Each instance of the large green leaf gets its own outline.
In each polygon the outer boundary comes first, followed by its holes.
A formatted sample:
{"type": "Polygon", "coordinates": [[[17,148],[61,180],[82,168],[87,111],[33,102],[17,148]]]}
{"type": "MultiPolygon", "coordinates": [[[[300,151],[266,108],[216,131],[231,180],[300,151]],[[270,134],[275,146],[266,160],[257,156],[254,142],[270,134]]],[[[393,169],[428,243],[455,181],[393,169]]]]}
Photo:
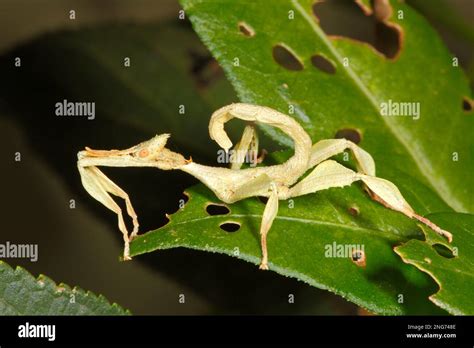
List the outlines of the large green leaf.
{"type": "Polygon", "coordinates": [[[428,216],[431,220],[443,225],[453,233],[453,243],[448,243],[428,228],[423,228],[427,241],[411,240],[405,244],[394,249],[405,262],[414,265],[434,278],[440,287],[440,291],[429,297],[432,301],[452,314],[463,314],[474,315],[474,297],[472,293],[474,288],[474,216],[469,214],[449,213],[436,213],[428,216]]]}
{"type": "MultiPolygon", "coordinates": [[[[358,128],[363,138],[361,145],[373,155],[377,163],[389,162],[394,166],[429,185],[454,209],[466,212],[474,211],[473,186],[465,184],[471,180],[474,160],[472,153],[474,143],[472,119],[462,109],[462,98],[471,94],[467,80],[458,66],[453,68],[451,56],[435,32],[421,16],[403,2],[391,1],[392,15],[388,21],[401,29],[401,51],[396,59],[388,59],[378,53],[369,45],[339,37],[328,37],[320,27],[312,11],[313,0],[243,1],[219,0],[180,0],[197,32],[227,73],[242,101],[269,106],[288,113],[290,103],[294,108],[294,117],[304,126],[314,141],[323,138],[332,138],[340,128],[358,128]],[[416,120],[411,117],[381,116],[381,102],[420,102],[420,118],[416,120]],[[283,44],[291,50],[304,67],[299,71],[289,70],[277,64],[272,55],[272,48],[278,44],[283,44]],[[310,58],[316,54],[324,56],[335,66],[335,74],[329,74],[314,67],[310,58]],[[254,30],[254,35],[244,35],[239,29],[239,24],[254,30]],[[349,66],[343,66],[343,58],[348,58],[349,66]]],[[[381,176],[396,181],[383,166],[378,166],[381,176]]],[[[287,139],[272,131],[274,138],[288,144],[287,139]]]]}
{"type": "Polygon", "coordinates": [[[72,289],[68,286],[64,284],[57,285],[48,277],[41,275],[36,279],[23,268],[18,267],[14,270],[8,265],[0,260],[0,315],[126,315],[131,313],[115,303],[111,304],[101,295],[98,296],[88,291],[88,292],[76,287],[72,289]]]}
{"type": "MultiPolygon", "coordinates": [[[[271,270],[283,275],[296,278],[317,287],[331,291],[375,313],[388,314],[422,314],[442,313],[426,299],[435,289],[435,284],[427,277],[413,267],[405,264],[393,251],[393,247],[412,238],[421,238],[422,234],[413,221],[372,201],[358,185],[342,189],[333,189],[280,202],[280,208],[268,237],[268,244],[271,270]],[[325,256],[326,249],[334,244],[343,246],[353,244],[364,245],[367,262],[366,268],[359,267],[348,257],[334,258],[325,256]]],[[[260,262],[261,253],[259,239],[259,231],[264,205],[258,198],[250,198],[227,206],[230,211],[227,215],[210,215],[206,209],[209,204],[220,204],[219,200],[202,184],[186,190],[189,200],[183,209],[172,215],[167,225],[140,236],[131,243],[131,255],[135,256],[156,250],[183,247],[226,254],[256,264],[260,262]],[[219,226],[226,222],[235,222],[241,226],[237,232],[226,232],[219,226]]],[[[437,199],[429,190],[420,186],[421,190],[416,193],[437,199]]],[[[419,209],[426,210],[415,200],[419,209]]]]}

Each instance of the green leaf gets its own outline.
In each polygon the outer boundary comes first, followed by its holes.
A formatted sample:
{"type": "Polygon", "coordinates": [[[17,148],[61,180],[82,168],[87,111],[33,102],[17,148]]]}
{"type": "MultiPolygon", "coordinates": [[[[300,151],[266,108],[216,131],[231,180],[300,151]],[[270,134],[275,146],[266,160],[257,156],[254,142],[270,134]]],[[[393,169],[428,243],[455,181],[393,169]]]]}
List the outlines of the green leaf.
{"type": "Polygon", "coordinates": [[[395,249],[405,262],[414,265],[431,276],[439,285],[439,291],[430,297],[431,301],[452,314],[459,315],[474,315],[474,298],[472,294],[474,287],[474,215],[454,213],[429,214],[428,218],[450,230],[453,234],[453,243],[449,243],[429,229],[422,227],[427,241],[411,240],[395,249]]]}
{"type": "MultiPolygon", "coordinates": [[[[358,185],[342,189],[333,189],[280,202],[279,212],[268,235],[269,265],[271,270],[283,275],[296,278],[316,287],[329,290],[375,313],[395,315],[400,314],[441,314],[440,310],[427,300],[427,296],[435,290],[435,285],[429,278],[412,266],[406,265],[393,251],[393,247],[412,238],[421,238],[422,234],[413,221],[372,201],[358,185]],[[357,266],[348,255],[341,257],[327,257],[326,252],[334,246],[345,245],[363,245],[367,260],[365,268],[357,266]],[[401,294],[404,302],[399,303],[401,294]],[[357,210],[358,216],[352,215],[357,210]]],[[[257,197],[251,198],[227,206],[230,211],[227,215],[210,215],[205,208],[210,204],[222,204],[205,186],[198,185],[186,190],[189,200],[184,207],[170,217],[169,224],[140,236],[131,242],[131,255],[135,256],[156,250],[182,247],[226,254],[259,265],[261,255],[259,231],[264,205],[257,197]],[[237,232],[225,232],[219,225],[229,222],[241,225],[237,232]]]]}
{"type": "Polygon", "coordinates": [[[58,285],[48,277],[41,275],[36,279],[24,269],[20,267],[13,269],[3,261],[0,261],[0,315],[127,315],[131,313],[115,303],[111,304],[101,295],[98,296],[88,291],[88,292],[76,287],[72,289],[63,283],[58,285]]]}
{"type": "MultiPolygon", "coordinates": [[[[308,132],[314,141],[333,137],[340,128],[356,128],[362,135],[361,146],[373,155],[377,165],[384,159],[398,169],[430,186],[454,209],[465,212],[474,212],[473,185],[466,185],[472,177],[474,137],[468,135],[474,132],[472,118],[462,110],[462,98],[471,94],[467,80],[459,67],[453,67],[451,56],[436,33],[421,16],[403,2],[391,1],[392,15],[388,21],[402,30],[400,55],[394,59],[388,59],[378,53],[369,45],[339,37],[328,37],[319,26],[312,12],[312,0],[253,1],[209,0],[180,0],[195,29],[224,69],[242,101],[270,106],[288,114],[290,103],[294,108],[294,116],[308,132]],[[411,117],[381,116],[381,104],[390,102],[414,102],[420,105],[420,118],[416,120],[411,117]],[[289,70],[278,64],[272,56],[273,47],[279,43],[288,47],[304,67],[300,71],[289,70]],[[335,66],[335,74],[329,74],[314,67],[310,58],[316,54],[324,56],[335,66]],[[254,35],[244,35],[239,29],[239,23],[252,28],[254,35]],[[349,66],[343,66],[343,58],[348,58],[349,66]],[[289,11],[293,11],[294,19],[289,19],[289,11]],[[460,158],[453,162],[454,152],[460,158]],[[403,10],[403,18],[399,18],[398,12],[403,10]]],[[[397,181],[384,166],[378,166],[379,175],[393,181],[397,181]]],[[[291,145],[281,134],[265,128],[270,135],[286,144],[291,145]]]]}

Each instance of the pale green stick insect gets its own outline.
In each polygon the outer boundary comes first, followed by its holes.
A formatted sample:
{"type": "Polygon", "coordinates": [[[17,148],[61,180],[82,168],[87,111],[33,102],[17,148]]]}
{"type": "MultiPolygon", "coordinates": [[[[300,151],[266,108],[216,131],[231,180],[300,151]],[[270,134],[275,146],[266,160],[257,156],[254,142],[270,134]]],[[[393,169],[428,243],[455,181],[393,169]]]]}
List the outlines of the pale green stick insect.
{"type": "Polygon", "coordinates": [[[387,207],[400,212],[427,225],[439,234],[445,236],[451,243],[452,235],[425,218],[416,214],[393,183],[375,176],[375,165],[372,156],[349,140],[343,139],[335,139],[321,140],[313,145],[308,134],[304,130],[293,118],[267,107],[237,103],[220,108],[212,114],[209,126],[210,137],[214,140],[227,152],[233,146],[224,129],[224,124],[234,117],[248,122],[241,140],[235,148],[240,151],[255,151],[258,142],[254,123],[262,123],[279,128],[294,140],[294,155],[282,164],[270,166],[241,169],[242,162],[233,163],[231,168],[205,166],[186,159],[180,154],[165,148],[169,134],[158,135],[145,142],[124,150],[93,150],[88,148],[78,153],[78,167],[83,185],[89,194],[117,214],[119,227],[125,244],[123,258],[129,260],[129,243],[138,233],[138,220],[128,195],[99,170],[97,166],[122,167],[154,167],[164,170],[178,169],[191,174],[212,190],[221,201],[229,204],[253,196],[269,197],[264,210],[260,229],[262,256],[260,269],[268,269],[268,256],[266,238],[278,211],[278,201],[308,194],[334,187],[343,187],[360,180],[365,184],[372,198],[387,207]],[[348,149],[351,150],[356,160],[357,172],[347,168],[329,158],[348,149]],[[129,234],[125,225],[121,209],[112,198],[110,193],[126,200],[127,214],[133,219],[133,231],[129,234]],[[315,167],[303,180],[297,181],[312,167],[315,167]]]}

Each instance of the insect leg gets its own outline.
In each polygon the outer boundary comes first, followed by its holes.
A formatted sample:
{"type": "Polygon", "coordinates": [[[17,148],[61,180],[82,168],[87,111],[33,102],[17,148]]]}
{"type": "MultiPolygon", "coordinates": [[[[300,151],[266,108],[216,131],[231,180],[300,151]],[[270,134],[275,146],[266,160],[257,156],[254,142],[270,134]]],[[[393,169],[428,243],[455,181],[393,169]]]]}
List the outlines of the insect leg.
{"type": "Polygon", "coordinates": [[[334,187],[341,187],[351,185],[353,182],[358,180],[357,173],[350,169],[343,166],[332,160],[326,160],[316,166],[311,173],[302,180],[290,188],[289,193],[289,197],[299,196],[323,190],[334,187]]]}
{"type": "Polygon", "coordinates": [[[231,192],[225,200],[228,204],[242,199],[248,197],[261,195],[269,197],[263,213],[260,229],[261,240],[262,258],[260,266],[260,269],[267,270],[268,268],[268,255],[266,238],[268,233],[277,214],[278,208],[278,191],[275,183],[273,183],[268,175],[262,174],[250,180],[238,187],[235,191],[231,192]]]}
{"type": "Polygon", "coordinates": [[[309,167],[310,168],[348,149],[350,149],[354,155],[356,160],[356,164],[359,172],[369,175],[375,176],[375,164],[371,155],[351,141],[344,139],[325,139],[316,143],[312,146],[309,167]]]}
{"type": "Polygon", "coordinates": [[[451,233],[442,229],[429,220],[416,214],[411,207],[406,201],[396,186],[388,180],[355,172],[332,160],[328,160],[317,165],[311,173],[291,188],[290,187],[289,196],[298,196],[319,191],[333,187],[340,187],[347,186],[360,179],[371,191],[374,199],[389,208],[400,212],[409,217],[417,220],[425,224],[439,234],[445,236],[450,243],[452,239],[451,233]]]}
{"type": "Polygon", "coordinates": [[[428,219],[419,215],[415,212],[413,210],[404,199],[397,187],[389,181],[381,178],[367,176],[363,175],[361,179],[368,187],[370,190],[370,196],[375,200],[387,207],[401,212],[409,217],[417,220],[434,230],[437,233],[445,237],[451,244],[452,238],[452,234],[449,232],[444,230],[428,219]]]}
{"type": "Polygon", "coordinates": [[[235,155],[231,164],[231,169],[236,170],[240,169],[245,159],[245,157],[249,155],[252,156],[251,161],[252,165],[257,163],[258,147],[258,137],[255,125],[253,124],[248,124],[245,128],[241,139],[239,143],[237,143],[233,150],[235,155]]]}
{"type": "Polygon", "coordinates": [[[84,187],[89,194],[108,208],[117,214],[118,218],[118,226],[123,235],[123,239],[125,244],[124,251],[124,260],[130,260],[129,251],[129,243],[131,238],[135,237],[138,232],[138,223],[137,216],[134,210],[127,193],[125,192],[101,172],[98,168],[93,166],[87,167],[78,166],[79,171],[81,176],[81,180],[84,187]],[[132,218],[134,228],[129,238],[129,236],[123,217],[121,209],[112,198],[109,194],[113,194],[124,199],[126,203],[128,215],[132,218]]]}
{"type": "Polygon", "coordinates": [[[260,229],[261,241],[262,257],[261,262],[259,268],[263,270],[268,270],[268,262],[267,239],[267,235],[277,214],[278,210],[278,194],[276,186],[273,182],[270,186],[271,192],[269,198],[265,207],[263,215],[260,229]]]}

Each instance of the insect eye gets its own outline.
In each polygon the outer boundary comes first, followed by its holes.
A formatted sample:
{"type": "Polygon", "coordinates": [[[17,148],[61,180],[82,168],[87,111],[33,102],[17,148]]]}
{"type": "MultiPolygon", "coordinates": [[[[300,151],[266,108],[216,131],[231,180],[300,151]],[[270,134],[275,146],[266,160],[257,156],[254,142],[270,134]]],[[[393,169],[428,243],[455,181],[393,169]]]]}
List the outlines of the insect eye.
{"type": "Polygon", "coordinates": [[[148,157],[149,155],[149,151],[147,149],[143,149],[138,152],[138,157],[143,158],[148,157]]]}

